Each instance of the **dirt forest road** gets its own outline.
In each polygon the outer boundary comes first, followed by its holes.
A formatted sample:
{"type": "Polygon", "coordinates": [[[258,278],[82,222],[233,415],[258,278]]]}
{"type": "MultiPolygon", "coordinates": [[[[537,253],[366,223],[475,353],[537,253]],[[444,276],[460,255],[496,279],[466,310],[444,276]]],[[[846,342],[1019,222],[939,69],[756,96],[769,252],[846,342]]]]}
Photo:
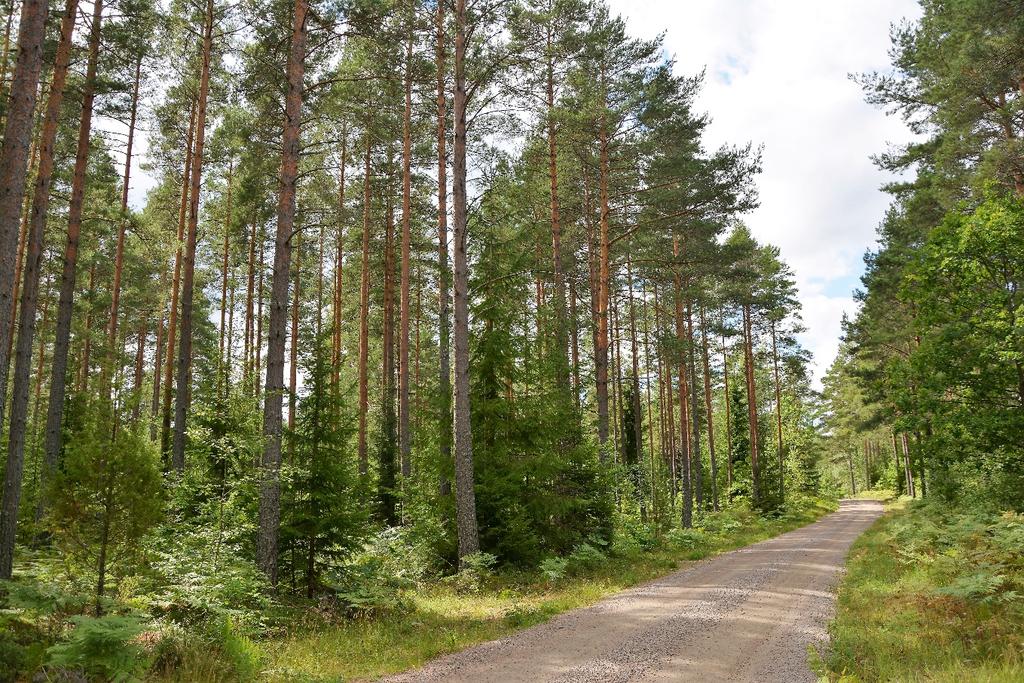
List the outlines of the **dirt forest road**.
{"type": "Polygon", "coordinates": [[[478,683],[725,681],[789,682],[817,680],[807,665],[808,644],[821,644],[826,638],[826,626],[834,610],[834,589],[851,543],[882,513],[882,504],[870,501],[842,501],[839,510],[810,525],[769,540],[712,558],[609,598],[590,607],[562,614],[545,624],[435,660],[423,668],[387,679],[393,683],[417,682],[478,683]]]}

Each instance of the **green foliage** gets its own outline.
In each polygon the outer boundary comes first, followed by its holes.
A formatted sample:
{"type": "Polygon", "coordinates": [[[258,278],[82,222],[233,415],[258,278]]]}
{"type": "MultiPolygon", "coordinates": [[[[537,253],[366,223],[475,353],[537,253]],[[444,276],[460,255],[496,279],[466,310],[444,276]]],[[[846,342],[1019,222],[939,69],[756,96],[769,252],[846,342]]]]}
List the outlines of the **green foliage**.
{"type": "Polygon", "coordinates": [[[103,411],[93,409],[83,427],[69,442],[60,474],[55,478],[52,490],[54,503],[50,521],[56,540],[66,557],[84,571],[96,577],[96,600],[98,606],[103,596],[105,579],[109,571],[126,572],[134,559],[144,534],[156,523],[162,514],[160,478],[156,451],[151,441],[138,429],[122,426],[111,440],[103,411]]]}
{"type": "Polygon", "coordinates": [[[285,501],[280,543],[281,562],[294,574],[302,574],[308,598],[316,594],[323,568],[340,565],[359,545],[368,525],[368,515],[356,495],[358,484],[348,444],[352,431],[339,394],[330,385],[331,371],[326,352],[326,339],[320,339],[304,355],[306,393],[298,405],[298,419],[289,440],[291,451],[285,471],[285,501]]]}
{"type": "Polygon", "coordinates": [[[367,617],[407,609],[407,604],[402,595],[402,591],[412,586],[412,582],[400,574],[389,571],[390,567],[376,557],[370,557],[356,564],[349,564],[337,570],[332,575],[333,595],[341,604],[346,613],[355,617],[367,617]]]}
{"type": "Polygon", "coordinates": [[[829,680],[1019,680],[1024,674],[1024,663],[1020,656],[1024,642],[1024,562],[1020,550],[1024,524],[1020,514],[951,508],[937,501],[904,508],[901,502],[894,513],[882,519],[854,544],[844,580],[840,587],[837,616],[830,628],[833,643],[819,667],[829,680]]]}
{"type": "Polygon", "coordinates": [[[561,580],[566,577],[570,559],[561,557],[549,557],[542,560],[538,567],[539,570],[546,580],[553,583],[561,580]]]}
{"type": "Polygon", "coordinates": [[[135,639],[143,630],[143,625],[136,617],[107,615],[99,618],[80,616],[71,618],[74,626],[66,642],[49,647],[47,665],[63,669],[80,670],[89,676],[117,682],[138,680],[136,676],[145,668],[145,662],[141,648],[135,639]]]}
{"type": "Polygon", "coordinates": [[[493,578],[498,559],[495,555],[484,552],[478,552],[460,558],[460,569],[456,574],[445,578],[445,583],[461,594],[470,594],[479,592],[489,579],[493,578]]]}

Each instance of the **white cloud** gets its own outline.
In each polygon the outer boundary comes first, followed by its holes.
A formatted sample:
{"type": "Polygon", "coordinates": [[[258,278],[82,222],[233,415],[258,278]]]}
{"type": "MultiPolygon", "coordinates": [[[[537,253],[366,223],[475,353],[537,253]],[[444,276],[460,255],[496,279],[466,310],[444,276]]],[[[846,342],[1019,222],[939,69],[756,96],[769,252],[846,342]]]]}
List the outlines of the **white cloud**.
{"type": "Polygon", "coordinates": [[[777,245],[796,273],[808,331],[802,341],[817,359],[815,376],[819,381],[835,355],[842,312],[853,313],[855,304],[849,294],[835,295],[839,285],[853,285],[862,270],[862,253],[875,242],[875,229],[889,200],[878,188],[889,178],[873,166],[868,155],[883,150],[888,141],[903,141],[910,137],[901,122],[864,103],[859,87],[848,79],[848,74],[888,68],[889,26],[904,17],[919,16],[916,0],[864,0],[855,3],[814,0],[691,0],[683,3],[678,0],[609,0],[613,9],[625,17],[632,33],[648,38],[664,30],[667,51],[675,56],[679,73],[691,74],[707,67],[707,81],[699,103],[714,118],[707,135],[709,146],[750,141],[765,145],[764,172],[760,179],[761,207],[746,219],[757,238],[777,245]]]}

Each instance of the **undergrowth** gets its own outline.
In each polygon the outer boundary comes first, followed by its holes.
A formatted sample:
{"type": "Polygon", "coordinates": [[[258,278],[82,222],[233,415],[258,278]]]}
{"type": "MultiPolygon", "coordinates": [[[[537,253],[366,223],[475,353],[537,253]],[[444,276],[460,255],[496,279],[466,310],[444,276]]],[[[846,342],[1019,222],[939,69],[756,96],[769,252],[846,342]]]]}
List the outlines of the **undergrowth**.
{"type": "Polygon", "coordinates": [[[853,545],[838,599],[837,615],[831,626],[831,647],[817,667],[824,680],[846,683],[865,681],[1023,681],[1024,673],[1024,514],[955,510],[938,502],[908,503],[904,498],[853,545]]]}
{"type": "Polygon", "coordinates": [[[133,680],[206,682],[235,681],[337,681],[368,680],[418,666],[433,658],[546,621],[558,613],[581,607],[636,584],[666,574],[682,564],[762,540],[813,521],[836,506],[820,500],[794,497],[781,512],[766,517],[739,504],[725,512],[698,514],[694,529],[661,531],[627,515],[618,520],[612,542],[596,532],[564,555],[546,557],[534,567],[497,567],[495,557],[482,552],[465,560],[463,571],[445,576],[405,528],[384,529],[338,569],[325,576],[316,600],[282,590],[275,597],[248,566],[221,559],[212,567],[198,566],[196,554],[170,553],[151,576],[122,578],[117,598],[105,598],[98,617],[92,601],[49,555],[39,554],[19,566],[15,581],[0,583],[0,682],[22,680],[133,680]]]}

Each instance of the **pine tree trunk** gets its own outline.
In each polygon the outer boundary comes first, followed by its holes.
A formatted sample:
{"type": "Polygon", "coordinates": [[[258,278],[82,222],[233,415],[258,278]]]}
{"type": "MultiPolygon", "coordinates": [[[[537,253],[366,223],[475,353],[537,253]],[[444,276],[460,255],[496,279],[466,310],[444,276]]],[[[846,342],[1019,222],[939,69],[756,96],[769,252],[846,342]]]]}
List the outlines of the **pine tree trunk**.
{"type": "Polygon", "coordinates": [[[702,305],[700,312],[701,340],[704,388],[704,397],[707,426],[707,430],[710,466],[712,504],[715,511],[719,511],[718,473],[716,452],[715,448],[714,419],[711,383],[711,373],[708,349],[706,316],[704,307],[702,305]]]}
{"type": "Polygon", "coordinates": [[[758,456],[758,448],[759,432],[752,335],[751,311],[749,304],[743,304],[743,309],[745,368],[748,410],[752,480],[752,499],[756,506],[760,499],[760,482],[758,456]]]}
{"type": "MultiPolygon", "coordinates": [[[[150,440],[157,441],[157,418],[159,414],[162,370],[163,366],[164,338],[166,324],[162,305],[160,311],[160,316],[156,330],[156,337],[154,351],[153,376],[153,388],[151,401],[150,424],[150,440]]],[[[166,287],[166,280],[161,277],[161,283],[166,287]]]]}
{"type": "Polygon", "coordinates": [[[277,556],[280,513],[281,416],[282,412],[283,374],[291,244],[296,208],[296,191],[300,150],[301,114],[307,31],[306,24],[308,0],[295,0],[290,50],[286,70],[287,84],[282,142],[282,155],[277,213],[277,228],[272,285],[263,432],[265,441],[261,472],[257,558],[259,567],[267,576],[272,585],[276,585],[278,578],[277,556]]]}
{"type": "Polygon", "coordinates": [[[410,404],[410,273],[411,229],[411,178],[412,144],[411,119],[412,109],[412,66],[413,26],[415,7],[414,1],[410,0],[406,44],[405,85],[405,102],[403,118],[403,202],[401,256],[399,366],[399,385],[398,428],[401,471],[403,481],[411,475],[411,441],[409,412],[410,404]]]}
{"type": "MultiPolygon", "coordinates": [[[[3,140],[0,150],[0,312],[0,380],[0,396],[6,396],[11,344],[14,319],[6,312],[13,311],[15,279],[14,273],[22,207],[26,187],[29,153],[33,131],[38,85],[42,64],[48,3],[44,0],[23,0],[19,26],[18,51],[7,108],[3,140]]],[[[0,548],[0,578],[10,578],[8,551],[0,548]]],[[[0,423],[2,423],[5,401],[0,401],[0,423]]],[[[7,541],[4,531],[0,531],[0,547],[7,541]]],[[[10,506],[5,501],[4,510],[10,506]]]]}
{"type": "Polygon", "coordinates": [[[10,42],[16,5],[16,2],[8,2],[7,15],[5,25],[4,38],[2,52],[0,52],[0,96],[6,101],[8,90],[4,87],[6,83],[10,48],[10,42]]]}
{"type": "Polygon", "coordinates": [[[389,202],[386,213],[383,270],[382,360],[381,383],[382,442],[378,452],[378,498],[381,509],[381,519],[385,525],[394,526],[398,520],[395,494],[396,480],[396,466],[395,459],[397,442],[395,400],[395,365],[394,256],[394,221],[393,208],[389,202]]]}
{"type": "Polygon", "coordinates": [[[83,394],[88,393],[88,385],[90,376],[91,360],[92,319],[94,314],[93,305],[95,290],[95,279],[96,265],[94,260],[90,265],[89,276],[89,281],[86,298],[87,306],[83,337],[84,339],[81,362],[79,370],[80,374],[79,387],[78,391],[83,394]]]}
{"type": "Polygon", "coordinates": [[[455,0],[454,119],[453,194],[454,268],[454,343],[455,381],[454,424],[456,511],[459,562],[479,550],[479,542],[474,485],[474,473],[470,411],[469,308],[469,273],[467,257],[467,97],[465,67],[466,47],[466,0],[455,0]]]}
{"type": "Polygon", "coordinates": [[[907,479],[908,491],[913,498],[917,498],[916,488],[907,436],[905,432],[901,436],[902,447],[904,462],[905,474],[907,479]]]}
{"type": "Polygon", "coordinates": [[[644,496],[641,465],[644,448],[642,412],[640,394],[639,371],[639,350],[636,320],[636,313],[630,251],[626,255],[627,285],[629,296],[630,341],[632,372],[631,406],[634,416],[633,427],[637,461],[634,465],[637,471],[636,478],[637,495],[641,502],[641,516],[645,517],[646,510],[643,504],[644,496]]]}
{"type": "Polygon", "coordinates": [[[332,337],[332,383],[335,389],[339,387],[342,352],[342,326],[344,257],[346,213],[345,208],[345,172],[347,164],[347,130],[343,125],[342,132],[342,145],[339,169],[338,228],[336,244],[335,279],[334,286],[332,312],[333,316],[332,337]]]}
{"type": "MultiPolygon", "coordinates": [[[[18,330],[14,324],[17,319],[18,306],[24,261],[26,257],[30,215],[33,196],[31,191],[26,191],[24,201],[19,238],[18,237],[17,257],[14,274],[12,297],[11,296],[12,306],[10,313],[11,325],[11,333],[8,339],[8,360],[13,352],[14,339],[18,330]]],[[[29,172],[37,165],[38,147],[34,142],[30,153],[29,172]]]]}
{"type": "Polygon", "coordinates": [[[113,366],[116,361],[115,349],[117,340],[119,307],[124,262],[124,249],[128,217],[128,201],[132,155],[136,123],[141,75],[142,57],[141,52],[137,58],[130,111],[125,163],[121,199],[121,216],[115,253],[112,291],[107,343],[108,363],[107,373],[113,372],[113,366]]]}
{"type": "Polygon", "coordinates": [[[698,379],[696,370],[694,332],[692,312],[692,301],[688,300],[686,306],[688,367],[690,383],[688,387],[690,401],[689,408],[692,426],[691,469],[697,509],[704,510],[703,462],[700,441],[701,426],[700,428],[698,379]]]}
{"type": "Polygon", "coordinates": [[[648,435],[650,455],[650,490],[653,518],[659,520],[659,512],[656,486],[657,480],[654,425],[652,401],[651,382],[652,367],[650,360],[650,330],[646,281],[642,281],[642,289],[641,293],[642,299],[644,366],[646,398],[646,408],[648,423],[648,435]]]}
{"type": "Polygon", "coordinates": [[[254,359],[254,378],[255,378],[253,390],[254,396],[258,397],[260,393],[260,384],[258,380],[262,370],[262,348],[264,316],[263,312],[264,294],[264,276],[266,268],[266,255],[261,235],[259,247],[259,260],[257,284],[257,295],[256,330],[253,347],[254,359]]]}
{"type": "MultiPolygon", "coordinates": [[[[0,575],[10,577],[8,556],[13,556],[13,547],[8,551],[8,533],[13,540],[16,529],[8,530],[8,500],[12,503],[10,520],[15,522],[23,473],[33,348],[43,249],[54,164],[55,144],[72,45],[73,32],[77,10],[77,0],[68,0],[62,20],[60,38],[55,56],[52,81],[38,145],[39,159],[31,210],[28,219],[29,226],[23,272],[24,284],[21,288],[17,345],[14,355],[14,373],[8,449],[4,483],[3,525],[0,529],[0,575]]],[[[41,518],[47,504],[44,493],[57,462],[44,458],[40,481],[36,520],[41,518]]],[[[36,389],[41,386],[41,374],[36,389]]]]}
{"type": "Polygon", "coordinates": [[[600,208],[599,231],[597,299],[597,330],[595,352],[596,395],[598,422],[598,436],[601,461],[606,462],[608,458],[606,445],[609,431],[608,398],[608,347],[609,343],[608,320],[610,277],[609,250],[609,177],[609,162],[607,120],[607,108],[605,90],[605,74],[602,66],[600,78],[602,96],[599,129],[599,200],[600,208]]]}
{"type": "Polygon", "coordinates": [[[722,350],[725,409],[726,425],[725,425],[727,465],[727,487],[731,489],[733,482],[733,453],[731,427],[731,398],[729,388],[729,381],[728,350],[724,333],[722,334],[722,350]]]}
{"type": "MultiPolygon", "coordinates": [[[[94,97],[101,34],[102,0],[95,0],[89,42],[89,54],[83,94],[76,158],[72,182],[72,192],[68,212],[67,234],[56,321],[56,330],[53,357],[51,361],[52,373],[45,434],[44,458],[46,462],[56,466],[62,446],[62,423],[65,395],[68,358],[75,286],[79,239],[81,228],[86,176],[88,161],[94,97]]],[[[0,576],[4,568],[0,566],[0,576]]]]}
{"type": "Polygon", "coordinates": [[[558,152],[555,116],[555,90],[554,57],[552,45],[552,28],[549,21],[546,38],[546,91],[548,158],[548,170],[550,189],[550,212],[552,251],[552,260],[554,279],[555,337],[557,355],[556,381],[563,390],[569,390],[569,369],[566,356],[567,348],[565,276],[563,272],[561,240],[562,236],[557,162],[558,152]]]}
{"type": "Polygon", "coordinates": [[[219,344],[219,358],[220,368],[218,382],[222,390],[226,393],[227,385],[227,376],[229,372],[229,361],[225,360],[227,303],[228,286],[232,197],[233,165],[233,160],[230,160],[227,176],[226,213],[224,228],[224,234],[222,260],[222,279],[220,309],[219,344]]]}
{"type": "Polygon", "coordinates": [[[359,397],[358,437],[358,463],[360,476],[365,479],[368,475],[367,429],[368,397],[368,325],[370,301],[369,296],[369,260],[371,216],[371,140],[369,126],[365,132],[366,140],[364,172],[363,221],[361,263],[360,298],[359,367],[358,387],[359,397]]]}
{"type": "Polygon", "coordinates": [[[437,143],[438,263],[438,331],[439,375],[438,393],[440,474],[439,481],[440,495],[447,497],[452,493],[449,472],[452,461],[452,407],[449,324],[449,265],[447,208],[447,156],[446,145],[447,103],[445,89],[445,62],[446,58],[444,20],[445,2],[438,2],[436,12],[436,47],[437,143]]]}
{"type": "Polygon", "coordinates": [[[253,339],[254,327],[253,313],[254,309],[255,282],[256,238],[257,227],[254,223],[250,226],[246,289],[244,335],[243,344],[243,364],[244,386],[248,387],[250,381],[256,383],[252,362],[254,341],[253,339]]]}
{"type": "Polygon", "coordinates": [[[571,343],[570,343],[573,398],[577,412],[581,409],[580,387],[581,383],[580,376],[580,358],[578,321],[576,305],[576,299],[577,295],[574,283],[570,282],[569,289],[569,310],[571,343]]]}
{"type": "MultiPolygon", "coordinates": [[[[682,490],[683,500],[681,521],[684,528],[692,528],[692,508],[693,504],[690,472],[689,411],[688,384],[686,366],[686,330],[681,279],[678,269],[674,276],[675,290],[674,294],[676,326],[676,339],[678,347],[678,357],[679,379],[678,384],[680,440],[683,446],[680,477],[682,481],[682,490]]],[[[678,239],[675,245],[675,256],[679,256],[678,239]]]]}
{"type": "Polygon", "coordinates": [[[191,174],[197,111],[196,102],[192,101],[190,121],[186,137],[185,158],[176,237],[176,248],[169,310],[168,327],[164,365],[164,382],[161,424],[161,451],[165,464],[170,455],[171,404],[173,373],[180,289],[184,234],[188,213],[191,174]]]}
{"type": "MultiPolygon", "coordinates": [[[[289,351],[288,419],[287,423],[289,432],[293,430],[295,425],[297,402],[298,348],[300,340],[299,325],[301,294],[302,235],[301,231],[295,234],[295,243],[294,247],[295,257],[294,291],[292,297],[291,325],[289,351]]],[[[290,438],[289,453],[293,453],[294,446],[290,438]]]]}
{"type": "Polygon", "coordinates": [[[181,321],[175,397],[175,410],[172,452],[172,468],[179,476],[185,468],[186,420],[191,398],[192,331],[193,319],[195,259],[198,223],[208,98],[214,17],[213,0],[207,0],[203,44],[201,76],[197,104],[195,139],[190,180],[189,214],[181,285],[181,321]]]}
{"type": "Polygon", "coordinates": [[[144,364],[146,340],[148,335],[146,315],[140,313],[140,321],[137,339],[137,343],[135,363],[135,369],[133,381],[133,390],[132,421],[137,422],[141,414],[142,396],[142,386],[144,375],[144,364]]]}
{"type": "Polygon", "coordinates": [[[780,381],[779,360],[777,348],[777,336],[776,323],[772,320],[772,347],[774,382],[776,423],[780,494],[780,502],[785,501],[785,467],[784,446],[782,426],[781,385],[780,381]]]}

